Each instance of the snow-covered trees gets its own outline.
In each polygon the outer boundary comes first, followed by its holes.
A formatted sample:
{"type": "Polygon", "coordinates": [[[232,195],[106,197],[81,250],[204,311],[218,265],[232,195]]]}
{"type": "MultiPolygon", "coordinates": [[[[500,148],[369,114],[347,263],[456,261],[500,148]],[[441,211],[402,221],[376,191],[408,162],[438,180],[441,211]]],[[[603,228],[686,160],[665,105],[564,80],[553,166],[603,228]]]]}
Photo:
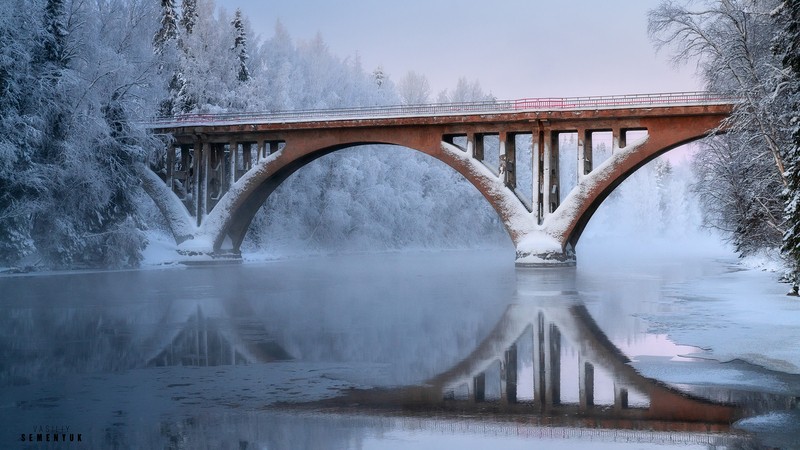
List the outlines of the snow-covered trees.
{"type": "Polygon", "coordinates": [[[710,222],[713,226],[728,231],[741,254],[766,247],[779,247],[786,224],[780,195],[788,185],[785,173],[788,138],[784,112],[787,108],[784,86],[780,79],[780,60],[770,48],[776,28],[773,12],[781,0],[707,0],[688,2],[666,0],[650,13],[649,30],[657,46],[671,49],[676,62],[697,62],[699,71],[709,90],[733,95],[742,100],[724,126],[729,135],[711,140],[698,154],[696,163],[701,178],[697,186],[708,208],[710,222]]]}
{"type": "Polygon", "coordinates": [[[784,0],[774,15],[781,26],[773,42],[773,49],[781,61],[784,69],[779,81],[783,86],[788,100],[784,118],[784,122],[791,137],[791,141],[785,152],[786,168],[785,177],[787,184],[785,199],[786,230],[784,234],[783,249],[794,265],[794,285],[800,284],[800,0],[784,0]]]}
{"type": "Polygon", "coordinates": [[[409,71],[399,82],[397,86],[399,96],[404,104],[411,105],[428,103],[430,101],[431,91],[430,83],[425,75],[417,73],[413,71],[409,71]]]}
{"type": "Polygon", "coordinates": [[[231,49],[235,54],[238,60],[238,68],[237,79],[243,83],[248,81],[250,77],[249,70],[247,66],[247,62],[249,58],[247,51],[247,41],[246,34],[242,18],[241,10],[237,9],[235,13],[233,21],[231,23],[234,29],[234,43],[231,49]]]}
{"type": "Polygon", "coordinates": [[[153,48],[158,53],[162,53],[169,42],[177,38],[177,15],[175,7],[174,0],[161,0],[161,7],[162,11],[161,20],[161,25],[153,39],[153,48]]]}
{"type": "Polygon", "coordinates": [[[2,58],[3,89],[0,101],[0,185],[0,260],[10,264],[33,252],[45,264],[56,267],[75,266],[119,266],[136,264],[144,240],[137,228],[132,200],[136,184],[132,174],[133,160],[142,160],[149,138],[141,127],[127,122],[130,115],[140,116],[151,108],[141,100],[148,97],[153,73],[151,40],[141,40],[138,36],[154,36],[156,12],[149,2],[78,2],[51,0],[19,0],[1,6],[0,32],[4,37],[3,52],[15,59],[2,58]]]}
{"type": "Polygon", "coordinates": [[[441,103],[446,103],[450,102],[455,103],[463,102],[494,101],[497,99],[490,93],[486,93],[481,86],[479,81],[475,80],[471,82],[462,76],[458,81],[454,89],[441,91],[438,95],[437,101],[441,103]]]}

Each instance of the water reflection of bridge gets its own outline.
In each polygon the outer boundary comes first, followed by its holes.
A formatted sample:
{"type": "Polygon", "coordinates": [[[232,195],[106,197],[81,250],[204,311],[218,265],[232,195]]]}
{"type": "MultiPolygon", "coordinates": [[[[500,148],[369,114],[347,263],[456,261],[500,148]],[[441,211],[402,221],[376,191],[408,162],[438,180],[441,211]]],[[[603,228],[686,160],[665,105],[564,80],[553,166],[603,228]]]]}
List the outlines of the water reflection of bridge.
{"type": "Polygon", "coordinates": [[[338,404],[342,402],[385,407],[398,407],[408,410],[427,409],[433,407],[456,411],[521,413],[538,415],[540,423],[576,426],[597,426],[619,428],[640,428],[643,422],[650,429],[707,431],[726,429],[741,414],[736,406],[707,400],[684,393],[656,380],[642,376],[629,364],[630,360],[602,332],[583,305],[562,305],[555,306],[511,305],[492,331],[472,353],[448,370],[432,378],[423,386],[388,390],[352,391],[345,399],[336,399],[327,403],[338,404]],[[521,348],[526,348],[533,363],[532,380],[520,380],[521,348]],[[571,377],[577,377],[577,402],[563,401],[563,383],[571,377]],[[566,373],[565,347],[570,347],[577,355],[577,373],[566,373]],[[530,382],[534,385],[532,398],[522,399],[518,398],[518,386],[530,382]],[[613,404],[594,401],[601,394],[600,389],[613,389],[613,404]],[[598,375],[604,376],[611,384],[597,383],[598,375]]]}
{"type": "Polygon", "coordinates": [[[196,311],[190,315],[180,328],[173,329],[171,334],[167,336],[167,344],[155,355],[148,360],[147,366],[207,366],[230,365],[288,360],[292,357],[277,342],[265,328],[261,322],[251,316],[238,316],[228,313],[229,317],[224,318],[208,317],[198,304],[196,311]]]}
{"type": "MultiPolygon", "coordinates": [[[[406,410],[446,410],[534,415],[541,423],[574,426],[597,426],[626,429],[647,428],[666,430],[724,430],[742,414],[739,407],[730,404],[711,401],[684,393],[658,381],[641,376],[630,364],[629,358],[607,338],[582,304],[566,303],[563,297],[549,304],[516,304],[509,306],[488,336],[468,355],[452,367],[432,377],[420,386],[387,389],[353,390],[346,395],[322,403],[339,406],[356,403],[361,406],[394,407],[406,410]],[[527,397],[519,395],[521,386],[533,387],[527,397]]],[[[208,318],[199,306],[179,330],[173,333],[166,346],[149,360],[148,365],[213,365],[276,361],[290,359],[289,355],[251,314],[226,308],[227,319],[208,318]]]]}

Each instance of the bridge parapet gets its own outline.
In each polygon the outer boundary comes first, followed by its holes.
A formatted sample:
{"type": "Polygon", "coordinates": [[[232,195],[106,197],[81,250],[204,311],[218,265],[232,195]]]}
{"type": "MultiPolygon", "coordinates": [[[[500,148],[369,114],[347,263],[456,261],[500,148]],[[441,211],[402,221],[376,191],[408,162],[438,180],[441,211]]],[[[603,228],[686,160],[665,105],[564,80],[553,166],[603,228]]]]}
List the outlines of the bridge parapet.
{"type": "Polygon", "coordinates": [[[321,109],[307,109],[264,112],[220,113],[207,114],[197,113],[157,118],[147,123],[154,129],[165,129],[188,126],[208,126],[213,125],[310,122],[363,119],[388,119],[408,117],[422,117],[506,113],[525,111],[569,111],[623,108],[639,108],[673,106],[693,106],[731,104],[737,103],[739,99],[730,95],[702,91],[692,92],[574,97],[542,98],[530,98],[473,102],[440,103],[321,109]]]}

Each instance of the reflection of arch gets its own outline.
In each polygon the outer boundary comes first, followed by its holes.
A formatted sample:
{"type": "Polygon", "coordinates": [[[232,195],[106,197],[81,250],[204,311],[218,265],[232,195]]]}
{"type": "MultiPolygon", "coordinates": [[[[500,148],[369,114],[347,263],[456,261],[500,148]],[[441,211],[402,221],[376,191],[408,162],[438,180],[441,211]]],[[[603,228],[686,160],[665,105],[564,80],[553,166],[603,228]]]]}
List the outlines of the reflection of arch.
{"type": "Polygon", "coordinates": [[[227,250],[236,254],[255,213],[277,186],[297,170],[317,158],[343,148],[367,144],[389,144],[415,150],[440,160],[461,174],[484,196],[499,215],[515,246],[518,265],[569,264],[574,262],[573,249],[593,212],[619,183],[649,160],[681,144],[695,140],[717,129],[733,108],[731,104],[717,101],[704,104],[642,106],[626,108],[515,111],[486,114],[459,114],[328,120],[322,119],[288,122],[276,120],[188,124],[179,121],[161,126],[157,131],[174,136],[175,146],[167,154],[166,186],[154,176],[144,175],[144,186],[165,214],[176,239],[185,253],[218,254],[227,250]],[[486,165],[484,158],[485,138],[499,144],[499,161],[516,162],[516,137],[520,135],[530,136],[532,178],[534,198],[530,209],[516,194],[515,163],[507,164],[501,174],[486,165]],[[560,182],[558,136],[564,133],[578,133],[578,181],[563,203],[559,201],[560,182]],[[168,171],[177,166],[174,159],[191,156],[198,161],[191,204],[172,199],[178,177],[168,171]],[[598,167],[592,167],[592,132],[612,132],[614,142],[611,157],[598,167]],[[224,195],[218,199],[209,196],[210,161],[229,161],[225,174],[224,195]],[[648,139],[626,146],[626,131],[647,130],[648,139]],[[251,162],[254,148],[258,156],[256,164],[239,164],[241,159],[251,162]],[[193,218],[187,211],[197,211],[193,218]]]}
{"type": "MultiPolygon", "coordinates": [[[[643,377],[629,365],[629,360],[605,335],[582,304],[546,306],[516,304],[509,307],[489,334],[468,356],[449,369],[432,378],[422,387],[380,391],[354,392],[345,398],[345,402],[356,401],[362,404],[387,404],[413,408],[425,408],[435,405],[463,410],[480,410],[488,407],[485,400],[487,373],[499,369],[500,400],[492,408],[518,413],[536,413],[544,415],[553,423],[571,423],[631,428],[644,426],[633,421],[647,421],[646,427],[654,429],[697,430],[723,429],[732,423],[740,412],[732,405],[716,403],[683,393],[656,380],[643,377]],[[561,342],[567,342],[579,352],[579,374],[579,404],[563,404],[560,399],[561,355],[561,342]],[[534,402],[518,403],[516,393],[519,340],[532,332],[534,402]],[[610,407],[593,405],[595,369],[603,370],[614,378],[614,405],[610,407]],[[650,400],[647,407],[628,408],[628,390],[643,394],[650,400]],[[451,392],[465,385],[470,393],[467,400],[454,400],[451,392]]],[[[333,400],[338,404],[343,400],[333,400]]]]}
{"type": "Polygon", "coordinates": [[[158,325],[162,335],[157,338],[157,350],[146,361],[147,366],[170,366],[174,365],[193,366],[205,366],[234,365],[247,363],[279,361],[292,359],[288,352],[275,341],[260,321],[254,318],[251,308],[240,299],[224,303],[220,311],[221,317],[209,317],[198,303],[196,308],[178,328],[171,328],[165,322],[158,325]]]}

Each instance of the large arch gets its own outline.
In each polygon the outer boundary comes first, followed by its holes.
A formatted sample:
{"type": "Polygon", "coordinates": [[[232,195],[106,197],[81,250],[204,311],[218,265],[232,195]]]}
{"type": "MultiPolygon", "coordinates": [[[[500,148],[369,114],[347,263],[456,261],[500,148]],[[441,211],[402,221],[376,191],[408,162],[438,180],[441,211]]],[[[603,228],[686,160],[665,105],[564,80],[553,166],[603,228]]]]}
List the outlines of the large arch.
{"type": "Polygon", "coordinates": [[[302,167],[321,157],[343,149],[367,145],[389,145],[403,147],[436,158],[460,174],[483,195],[499,216],[512,241],[516,244],[525,232],[514,225],[513,216],[519,214],[519,207],[509,202],[508,193],[498,189],[491,173],[476,167],[475,162],[467,153],[437,139],[419,139],[418,135],[398,133],[393,139],[381,138],[370,139],[360,135],[344,142],[337,137],[318,139],[300,139],[289,141],[283,149],[246,174],[241,180],[242,188],[229,190],[205,222],[211,225],[204,231],[213,239],[214,251],[220,251],[228,238],[234,250],[238,250],[257,211],[280,184],[302,167]]]}

